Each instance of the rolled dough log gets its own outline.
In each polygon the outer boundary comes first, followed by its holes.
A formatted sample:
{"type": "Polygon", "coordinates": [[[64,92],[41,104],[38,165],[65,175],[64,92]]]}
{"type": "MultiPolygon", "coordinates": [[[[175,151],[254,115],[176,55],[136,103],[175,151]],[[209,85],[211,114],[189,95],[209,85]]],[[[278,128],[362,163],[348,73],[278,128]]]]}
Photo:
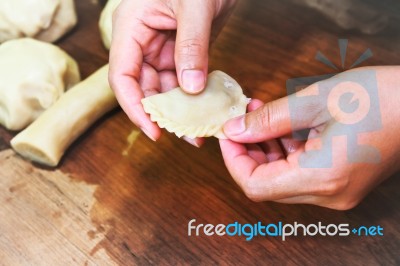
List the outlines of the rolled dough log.
{"type": "Polygon", "coordinates": [[[119,4],[120,4],[121,0],[108,0],[108,1],[101,14],[99,22],[99,26],[102,40],[104,45],[107,49],[110,49],[111,42],[112,36],[112,16],[115,10],[119,4]]]}
{"type": "Polygon", "coordinates": [[[52,107],[47,110],[34,122],[11,140],[11,145],[16,152],[30,160],[49,166],[56,166],[69,145],[87,129],[90,125],[107,112],[119,105],[109,85],[108,80],[108,65],[106,65],[86,79],[72,88],[61,97],[52,107]]]}
{"type": "Polygon", "coordinates": [[[35,120],[44,110],[48,108],[63,94],[65,90],[80,81],[79,69],[77,63],[65,52],[55,45],[28,38],[7,41],[0,46],[0,124],[11,130],[21,130],[35,120]]]}
{"type": "Polygon", "coordinates": [[[77,17],[73,0],[0,0],[0,43],[7,40],[25,37],[30,37],[49,42],[54,42],[71,29],[77,22],[77,17]]]}

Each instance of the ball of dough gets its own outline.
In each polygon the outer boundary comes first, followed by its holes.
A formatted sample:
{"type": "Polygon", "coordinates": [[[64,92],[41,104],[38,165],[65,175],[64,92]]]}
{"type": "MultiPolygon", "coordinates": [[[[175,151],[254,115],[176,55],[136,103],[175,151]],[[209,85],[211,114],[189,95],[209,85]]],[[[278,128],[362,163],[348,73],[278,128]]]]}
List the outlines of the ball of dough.
{"type": "Polygon", "coordinates": [[[0,45],[0,124],[11,130],[21,130],[35,120],[42,112],[53,104],[63,93],[67,89],[80,81],[79,69],[77,63],[65,52],[56,46],[51,44],[28,38],[22,38],[5,42],[0,45]]]}
{"type": "Polygon", "coordinates": [[[73,0],[0,0],[0,43],[8,40],[25,37],[30,37],[48,42],[54,42],[71,29],[77,22],[77,17],[73,0]]]}
{"type": "Polygon", "coordinates": [[[110,48],[112,35],[112,16],[115,10],[118,6],[120,4],[121,0],[108,0],[108,1],[101,14],[99,22],[99,25],[101,36],[104,46],[108,49],[110,48]]]}

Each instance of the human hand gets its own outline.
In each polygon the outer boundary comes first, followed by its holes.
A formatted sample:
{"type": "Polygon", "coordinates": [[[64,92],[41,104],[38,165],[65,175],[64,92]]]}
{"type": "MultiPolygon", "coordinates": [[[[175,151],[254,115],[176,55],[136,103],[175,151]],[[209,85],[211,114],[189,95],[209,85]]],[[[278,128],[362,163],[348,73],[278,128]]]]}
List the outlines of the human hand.
{"type": "MultiPolygon", "coordinates": [[[[113,33],[110,54],[110,70],[109,77],[110,83],[121,106],[130,119],[148,135],[151,139],[156,140],[160,137],[161,130],[155,123],[151,122],[149,116],[144,112],[141,102],[142,98],[180,86],[187,93],[196,94],[201,92],[205,87],[208,68],[208,55],[209,43],[214,39],[226,20],[236,0],[123,0],[115,12],[113,18],[113,33]]],[[[202,144],[202,139],[192,140],[186,139],[197,147],[202,144]]]]}
{"type": "MultiPolygon", "coordinates": [[[[312,85],[293,95],[263,105],[260,101],[254,100],[249,106],[250,113],[227,122],[224,127],[224,131],[229,140],[219,140],[225,163],[232,176],[248,197],[255,201],[273,201],[285,203],[299,203],[312,204],[340,210],[350,209],[358,204],[366,194],[386,178],[399,170],[400,140],[399,129],[400,111],[398,107],[400,103],[400,67],[372,67],[352,70],[340,74],[332,78],[312,85]],[[354,93],[359,104],[355,111],[347,112],[340,106],[342,98],[336,96],[345,96],[346,93],[354,93]],[[302,129],[310,129],[308,136],[303,141],[290,137],[289,133],[302,129]],[[357,80],[368,83],[368,86],[377,89],[376,98],[369,98],[372,92],[363,93],[357,80]],[[372,114],[375,119],[362,119],[366,113],[372,114]],[[324,92],[321,88],[330,88],[324,92]]],[[[348,98],[348,107],[358,103],[348,98]]]]}

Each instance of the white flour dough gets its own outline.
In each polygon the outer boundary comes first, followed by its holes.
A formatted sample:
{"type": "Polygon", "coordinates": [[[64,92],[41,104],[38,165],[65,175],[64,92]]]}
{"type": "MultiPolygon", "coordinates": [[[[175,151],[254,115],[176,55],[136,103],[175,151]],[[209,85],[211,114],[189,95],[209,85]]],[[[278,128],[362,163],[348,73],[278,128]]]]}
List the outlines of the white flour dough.
{"type": "Polygon", "coordinates": [[[25,37],[30,37],[49,42],[54,42],[71,29],[77,23],[77,17],[73,0],[0,0],[0,43],[8,40],[25,37]]]}
{"type": "Polygon", "coordinates": [[[118,102],[109,86],[108,79],[108,65],[106,65],[81,82],[76,85],[60,97],[60,98],[52,107],[48,109],[36,120],[31,125],[21,132],[11,140],[11,144],[15,151],[24,157],[36,162],[50,166],[56,166],[67,148],[77,138],[91,125],[100,117],[112,109],[118,106],[118,102]]]}
{"type": "Polygon", "coordinates": [[[156,123],[162,128],[174,133],[179,137],[186,136],[190,138],[214,136],[221,139],[227,139],[222,130],[222,128],[225,122],[230,119],[246,113],[246,109],[249,99],[244,95],[241,87],[235,80],[225,73],[221,71],[214,71],[208,75],[207,86],[203,92],[197,95],[190,95],[185,93],[182,89],[178,88],[169,91],[165,93],[158,94],[142,99],[143,106],[146,113],[150,114],[151,120],[156,123]]]}
{"type": "Polygon", "coordinates": [[[101,14],[99,22],[99,26],[102,40],[105,47],[109,50],[111,42],[112,34],[112,16],[115,10],[119,4],[120,4],[121,0],[108,0],[108,1],[101,14]]]}
{"type": "Polygon", "coordinates": [[[11,130],[21,130],[35,120],[42,112],[53,104],[63,93],[65,89],[70,87],[80,81],[80,76],[77,63],[65,52],[56,46],[51,44],[28,38],[23,38],[14,40],[8,41],[0,45],[0,124],[11,130]]]}

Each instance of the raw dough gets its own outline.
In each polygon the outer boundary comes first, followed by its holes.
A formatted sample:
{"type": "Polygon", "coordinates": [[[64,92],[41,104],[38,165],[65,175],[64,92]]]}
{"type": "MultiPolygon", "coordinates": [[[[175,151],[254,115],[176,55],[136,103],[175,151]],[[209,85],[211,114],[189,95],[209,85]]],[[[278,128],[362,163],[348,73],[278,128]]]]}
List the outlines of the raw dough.
{"type": "Polygon", "coordinates": [[[112,36],[112,16],[115,10],[119,4],[120,4],[121,0],[108,0],[108,1],[101,14],[99,22],[99,26],[102,40],[104,45],[107,49],[110,49],[111,40],[112,36]]]}
{"type": "Polygon", "coordinates": [[[37,118],[42,112],[53,104],[63,93],[65,89],[70,87],[80,81],[79,69],[77,63],[65,52],[55,45],[28,38],[19,39],[8,41],[0,45],[0,123],[10,130],[19,130],[25,127],[37,118]]]}
{"type": "Polygon", "coordinates": [[[50,166],[56,166],[69,145],[100,117],[112,109],[118,106],[117,100],[109,86],[108,79],[108,65],[106,65],[86,79],[79,83],[64,94],[60,98],[52,107],[48,109],[36,120],[31,125],[21,132],[11,140],[11,145],[15,151],[24,157],[36,162],[50,166]]]}
{"type": "Polygon", "coordinates": [[[77,19],[73,0],[0,0],[0,43],[7,40],[25,37],[30,37],[49,42],[54,42],[75,26],[77,19]]]}
{"type": "Polygon", "coordinates": [[[190,138],[214,136],[218,138],[225,139],[226,137],[223,133],[222,128],[224,123],[231,118],[245,114],[247,105],[250,101],[243,93],[242,89],[238,83],[224,72],[218,71],[214,71],[208,75],[208,80],[206,88],[200,95],[190,95],[185,93],[179,88],[174,89],[165,93],[155,95],[142,99],[143,106],[146,113],[150,114],[151,120],[158,123],[161,128],[166,128],[169,132],[173,132],[179,137],[186,136],[190,138]]]}

